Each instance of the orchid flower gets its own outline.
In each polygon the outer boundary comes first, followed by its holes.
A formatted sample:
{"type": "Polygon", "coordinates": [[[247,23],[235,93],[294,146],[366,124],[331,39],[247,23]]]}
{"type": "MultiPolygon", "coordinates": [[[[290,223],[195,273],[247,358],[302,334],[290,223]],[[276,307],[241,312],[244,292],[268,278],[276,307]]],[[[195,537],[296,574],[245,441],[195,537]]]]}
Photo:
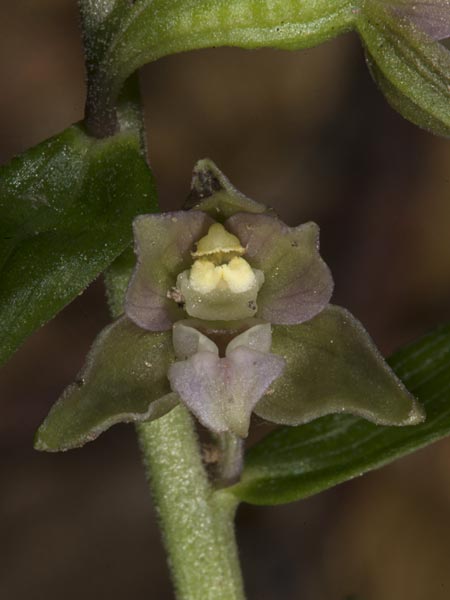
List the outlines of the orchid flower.
{"type": "Polygon", "coordinates": [[[140,215],[134,222],[136,266],[127,290],[123,316],[99,334],[78,381],[67,388],[37,433],[37,448],[56,451],[82,445],[116,422],[158,419],[182,402],[212,434],[231,434],[245,439],[254,412],[262,420],[285,425],[299,425],[327,414],[348,412],[382,425],[412,425],[423,421],[423,410],[385,362],[361,324],[347,310],[329,304],[334,284],[329,270],[319,254],[319,229],[313,222],[291,228],[282,223],[272,211],[240,194],[210,160],[200,160],[195,169],[190,197],[185,210],[163,214],[140,215]]]}

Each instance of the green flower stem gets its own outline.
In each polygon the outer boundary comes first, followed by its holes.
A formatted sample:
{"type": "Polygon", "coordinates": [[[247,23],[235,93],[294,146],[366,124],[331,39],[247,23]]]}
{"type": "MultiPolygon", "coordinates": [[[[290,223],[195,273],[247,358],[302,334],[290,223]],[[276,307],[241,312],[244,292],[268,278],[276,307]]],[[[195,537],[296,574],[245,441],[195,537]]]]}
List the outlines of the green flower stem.
{"type": "Polygon", "coordinates": [[[137,425],[137,430],[156,509],[158,514],[178,599],[183,600],[243,600],[244,596],[235,540],[233,520],[237,504],[227,492],[214,490],[208,480],[201,458],[199,445],[191,414],[180,405],[161,419],[137,425]]]}
{"type": "Polygon", "coordinates": [[[244,443],[243,439],[231,433],[224,433],[217,436],[217,448],[219,452],[219,456],[217,472],[218,475],[216,485],[220,487],[228,486],[238,482],[243,468],[243,461],[244,443]]]}

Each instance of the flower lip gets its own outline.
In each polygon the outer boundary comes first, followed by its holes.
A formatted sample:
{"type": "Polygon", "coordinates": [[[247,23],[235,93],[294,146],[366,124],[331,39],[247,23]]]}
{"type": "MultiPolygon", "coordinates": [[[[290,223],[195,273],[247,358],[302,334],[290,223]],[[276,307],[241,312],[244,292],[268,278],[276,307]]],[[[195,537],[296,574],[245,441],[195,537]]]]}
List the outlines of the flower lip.
{"type": "MultiPolygon", "coordinates": [[[[174,324],[173,329],[173,335],[174,345],[179,357],[190,355],[181,349],[181,347],[178,341],[183,333],[197,336],[200,333],[211,341],[217,348],[219,357],[225,357],[227,348],[236,338],[257,326],[268,325],[263,319],[249,318],[233,322],[219,321],[206,321],[198,319],[184,319],[174,324]]],[[[249,342],[249,347],[257,349],[252,342],[249,342]]],[[[232,347],[236,346],[235,342],[232,347]]],[[[245,339],[242,336],[241,340],[245,339]]]]}
{"type": "Polygon", "coordinates": [[[224,356],[220,356],[218,347],[212,340],[197,329],[192,326],[197,324],[189,320],[176,323],[173,328],[173,342],[176,355],[180,360],[172,364],[168,373],[171,388],[197,417],[204,426],[217,433],[229,431],[241,437],[247,437],[251,412],[274,380],[282,374],[285,366],[284,358],[270,353],[271,341],[271,326],[267,323],[257,323],[240,333],[234,332],[233,339],[225,345],[224,356]]]}

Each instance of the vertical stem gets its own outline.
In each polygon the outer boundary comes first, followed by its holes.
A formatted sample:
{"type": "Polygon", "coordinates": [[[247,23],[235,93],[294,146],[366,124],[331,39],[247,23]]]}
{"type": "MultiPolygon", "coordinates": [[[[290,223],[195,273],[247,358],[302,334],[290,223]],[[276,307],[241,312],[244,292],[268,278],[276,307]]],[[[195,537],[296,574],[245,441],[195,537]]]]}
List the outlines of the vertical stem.
{"type": "MultiPolygon", "coordinates": [[[[234,516],[237,504],[231,495],[224,491],[215,491],[210,484],[202,463],[198,441],[191,415],[182,405],[154,422],[142,423],[137,426],[138,436],[162,531],[178,600],[245,600],[234,534],[234,516]]],[[[145,136],[136,76],[128,81],[122,94],[117,111],[108,98],[108,93],[102,84],[101,59],[115,25],[129,6],[129,0],[79,0],[88,78],[86,124],[91,134],[99,138],[114,134],[118,128],[119,121],[122,129],[134,129],[140,134],[142,153],[145,157],[145,136]]],[[[124,273],[127,269],[126,264],[111,270],[106,282],[113,312],[120,312],[124,273]]]]}
{"type": "Polygon", "coordinates": [[[126,6],[127,0],[78,0],[84,49],[87,86],[87,91],[85,107],[85,124],[89,134],[97,138],[103,138],[116,134],[119,128],[116,106],[108,92],[109,87],[104,80],[105,74],[102,69],[101,61],[117,22],[126,6]]]}
{"type": "Polygon", "coordinates": [[[183,406],[179,406],[164,417],[152,422],[140,424],[137,428],[145,465],[161,527],[178,600],[243,600],[244,596],[233,526],[236,503],[229,493],[213,490],[207,478],[201,459],[198,441],[191,416],[183,406]]]}
{"type": "Polygon", "coordinates": [[[217,444],[220,456],[217,468],[217,485],[220,487],[229,486],[239,481],[243,466],[243,459],[244,443],[243,439],[231,433],[224,433],[217,436],[217,444]]]}

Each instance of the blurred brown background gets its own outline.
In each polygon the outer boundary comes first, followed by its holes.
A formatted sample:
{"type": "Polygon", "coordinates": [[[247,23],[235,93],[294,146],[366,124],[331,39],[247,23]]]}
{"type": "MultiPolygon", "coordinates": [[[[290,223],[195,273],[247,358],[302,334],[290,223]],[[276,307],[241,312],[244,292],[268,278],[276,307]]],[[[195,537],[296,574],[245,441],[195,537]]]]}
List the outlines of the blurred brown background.
{"type": "MultiPolygon", "coordinates": [[[[151,160],[158,183],[162,208],[178,208],[187,194],[191,169],[197,158],[212,157],[243,193],[274,206],[289,224],[317,220],[322,230],[322,252],[336,278],[335,302],[346,306],[363,321],[385,354],[450,318],[450,143],[417,129],[391,110],[370,79],[357,36],[349,34],[315,49],[292,53],[263,50],[251,53],[234,49],[217,49],[170,57],[143,69],[142,78],[151,160]]],[[[88,447],[61,455],[40,454],[32,450],[33,433],[62,389],[75,376],[95,335],[108,321],[102,282],[98,281],[51,323],[34,335],[0,373],[1,403],[1,474],[0,599],[5,600],[146,599],[165,600],[173,597],[132,427],[117,426],[88,447]]],[[[395,464],[300,503],[274,508],[240,507],[238,531],[249,600],[447,600],[450,596],[450,442],[446,440],[395,464]]],[[[85,87],[75,0],[20,0],[0,4],[0,163],[82,118],[85,87]]]]}

